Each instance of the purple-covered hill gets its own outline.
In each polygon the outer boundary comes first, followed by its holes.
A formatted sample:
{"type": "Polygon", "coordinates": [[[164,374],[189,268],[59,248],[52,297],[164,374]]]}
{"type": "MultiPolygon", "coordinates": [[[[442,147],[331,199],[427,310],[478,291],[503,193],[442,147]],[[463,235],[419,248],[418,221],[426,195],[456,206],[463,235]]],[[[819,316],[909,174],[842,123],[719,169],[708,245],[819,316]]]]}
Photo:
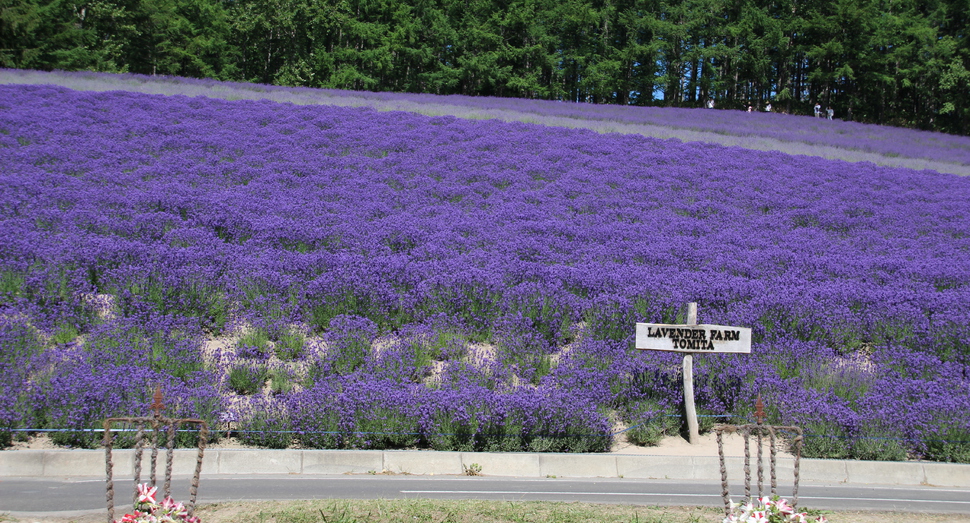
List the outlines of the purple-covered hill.
{"type": "MultiPolygon", "coordinates": [[[[143,414],[155,383],[162,386],[175,415],[203,416],[221,427],[228,421],[249,442],[272,446],[383,448],[423,446],[437,449],[606,451],[618,426],[629,426],[632,440],[646,442],[675,429],[680,408],[679,355],[632,350],[634,322],[673,323],[685,302],[698,302],[701,322],[753,328],[752,354],[709,354],[694,362],[700,413],[745,419],[760,394],[773,421],[805,427],[808,455],[878,459],[927,458],[970,462],[970,178],[668,140],[494,121],[474,121],[363,109],[111,92],[92,93],[47,86],[0,86],[0,427],[75,430],[97,427],[105,416],[143,414]]],[[[81,432],[54,432],[59,443],[90,446],[99,436],[81,432]]]]}

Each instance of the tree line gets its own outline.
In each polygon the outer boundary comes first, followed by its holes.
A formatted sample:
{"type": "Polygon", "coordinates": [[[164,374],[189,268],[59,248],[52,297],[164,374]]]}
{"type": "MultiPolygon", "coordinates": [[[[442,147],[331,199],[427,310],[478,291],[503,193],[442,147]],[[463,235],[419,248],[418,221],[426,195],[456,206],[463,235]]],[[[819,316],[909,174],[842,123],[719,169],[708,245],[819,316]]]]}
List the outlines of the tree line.
{"type": "Polygon", "coordinates": [[[970,134],[970,0],[410,0],[0,0],[0,65],[6,68],[76,70],[174,75],[325,88],[533,98],[581,102],[641,105],[703,106],[712,100],[718,108],[772,107],[785,112],[810,114],[815,103],[833,107],[838,118],[970,134]]]}

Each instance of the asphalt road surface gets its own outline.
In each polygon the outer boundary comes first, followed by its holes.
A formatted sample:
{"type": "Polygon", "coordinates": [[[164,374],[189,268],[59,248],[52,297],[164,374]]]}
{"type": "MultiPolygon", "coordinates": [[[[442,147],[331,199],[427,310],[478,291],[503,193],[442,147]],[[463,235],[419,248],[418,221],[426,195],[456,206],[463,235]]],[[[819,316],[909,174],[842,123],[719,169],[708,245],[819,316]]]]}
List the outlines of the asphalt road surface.
{"type": "MultiPolygon", "coordinates": [[[[721,506],[720,484],[715,482],[629,479],[621,478],[585,479],[441,476],[332,475],[310,476],[267,476],[233,475],[203,477],[199,490],[199,503],[234,501],[318,499],[390,499],[413,498],[440,499],[486,499],[510,501],[544,500],[549,501],[674,506],[721,506]]],[[[970,514],[970,489],[927,487],[864,486],[831,484],[803,483],[799,489],[799,507],[835,510],[867,510],[970,514]]],[[[11,513],[22,516],[105,511],[105,481],[100,479],[2,478],[0,482],[0,513],[11,513]]],[[[132,482],[115,479],[115,499],[119,511],[131,503],[132,482]]],[[[172,489],[173,497],[179,501],[188,501],[188,478],[175,478],[172,489]]],[[[732,493],[736,501],[743,497],[743,485],[732,485],[732,493]]],[[[778,495],[791,499],[791,485],[779,486],[778,495]]]]}

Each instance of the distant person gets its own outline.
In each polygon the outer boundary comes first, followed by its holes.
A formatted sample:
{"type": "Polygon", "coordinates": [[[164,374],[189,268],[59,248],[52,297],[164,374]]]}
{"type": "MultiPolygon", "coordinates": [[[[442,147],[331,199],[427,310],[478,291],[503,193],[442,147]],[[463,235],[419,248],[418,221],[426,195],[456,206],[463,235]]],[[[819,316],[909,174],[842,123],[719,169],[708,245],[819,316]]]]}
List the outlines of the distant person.
{"type": "Polygon", "coordinates": [[[710,109],[714,109],[715,107],[715,103],[713,99],[708,99],[707,104],[707,108],[710,109]]]}
{"type": "Polygon", "coordinates": [[[816,103],[814,107],[814,114],[816,118],[820,118],[822,112],[821,107],[819,103],[816,103]]]}
{"type": "Polygon", "coordinates": [[[772,107],[770,102],[766,103],[765,112],[770,112],[772,111],[772,107]]]}
{"type": "Polygon", "coordinates": [[[747,112],[751,113],[752,111],[753,113],[753,106],[749,105],[747,109],[747,112]]]}
{"type": "Polygon", "coordinates": [[[827,119],[829,120],[833,120],[834,116],[834,110],[830,107],[832,106],[828,106],[827,109],[827,119]]]}

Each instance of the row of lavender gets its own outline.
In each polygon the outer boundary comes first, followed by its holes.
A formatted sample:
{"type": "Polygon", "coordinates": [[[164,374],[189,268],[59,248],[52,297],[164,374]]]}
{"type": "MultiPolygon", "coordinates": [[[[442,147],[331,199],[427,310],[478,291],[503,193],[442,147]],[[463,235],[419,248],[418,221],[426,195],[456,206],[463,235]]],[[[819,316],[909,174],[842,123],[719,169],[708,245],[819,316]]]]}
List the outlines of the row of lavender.
{"type": "MultiPolygon", "coordinates": [[[[206,79],[84,72],[53,72],[0,70],[0,82],[52,82],[84,89],[145,91],[166,94],[198,94],[229,99],[266,97],[272,100],[304,104],[367,105],[377,107],[400,107],[431,114],[438,110],[453,111],[455,107],[467,108],[470,117],[518,117],[539,122],[564,119],[626,126],[657,127],[740,137],[755,137],[788,142],[802,154],[813,154],[809,145],[872,153],[886,156],[929,160],[970,167],[970,137],[845,121],[809,117],[776,113],[749,114],[739,111],[677,108],[671,107],[639,107],[567,103],[552,101],[453,95],[445,96],[422,94],[332,90],[224,82],[206,79]]],[[[703,136],[687,138],[705,140],[703,136]]]]}
{"type": "Polygon", "coordinates": [[[928,159],[948,163],[970,165],[970,137],[848,121],[831,121],[825,118],[812,118],[805,115],[794,115],[775,112],[756,116],[742,111],[667,107],[643,107],[566,103],[552,101],[511,98],[475,97],[456,95],[443,96],[389,93],[346,92],[329,90],[328,95],[361,97],[388,102],[399,100],[430,104],[445,104],[488,110],[511,111],[536,115],[538,119],[556,117],[646,126],[654,126],[714,133],[732,136],[753,136],[800,144],[807,144],[876,153],[881,155],[928,159]]]}
{"type": "MultiPolygon", "coordinates": [[[[701,145],[520,124],[476,122],[358,109],[114,93],[81,93],[53,87],[2,86],[0,120],[0,228],[0,345],[0,422],[14,427],[83,429],[108,416],[143,411],[154,383],[161,383],[175,413],[231,422],[250,441],[272,446],[429,447],[447,449],[591,451],[608,449],[615,424],[635,426],[627,433],[636,441],[651,441],[675,428],[680,407],[677,356],[630,350],[635,321],[675,322],[685,301],[698,301],[701,322],[751,326],[756,338],[752,355],[709,355],[695,365],[700,412],[743,419],[758,394],[768,403],[773,421],[805,426],[811,455],[895,459],[915,454],[943,460],[970,460],[970,393],[967,374],[970,328],[970,181],[952,176],[701,145]],[[241,330],[247,334],[225,348],[205,340],[241,330]]],[[[61,443],[91,443],[82,433],[56,433],[61,443]]]]}

